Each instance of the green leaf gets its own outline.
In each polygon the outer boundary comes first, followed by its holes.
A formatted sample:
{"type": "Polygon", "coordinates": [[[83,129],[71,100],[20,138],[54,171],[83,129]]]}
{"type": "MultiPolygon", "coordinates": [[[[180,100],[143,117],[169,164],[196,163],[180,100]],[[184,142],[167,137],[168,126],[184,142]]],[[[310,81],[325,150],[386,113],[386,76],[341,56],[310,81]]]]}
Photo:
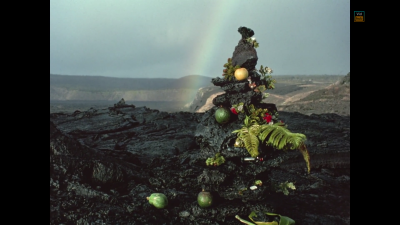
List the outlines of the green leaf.
{"type": "Polygon", "coordinates": [[[287,183],[287,188],[289,188],[293,190],[295,190],[296,189],[293,183],[291,182],[289,183],[287,183]]]}
{"type": "Polygon", "coordinates": [[[251,217],[257,217],[256,213],[253,211],[252,211],[248,217],[251,219],[253,218],[251,217]]]}
{"type": "Polygon", "coordinates": [[[209,166],[213,164],[214,162],[213,158],[208,158],[206,161],[206,165],[209,166]]]}
{"type": "Polygon", "coordinates": [[[260,92],[262,92],[266,90],[265,85],[261,85],[257,87],[260,92]]]}
{"type": "Polygon", "coordinates": [[[279,225],[294,225],[295,223],[296,222],[292,219],[288,217],[284,216],[280,216],[280,220],[279,225]]]}
{"type": "MultiPolygon", "coordinates": [[[[253,219],[253,217],[257,217],[256,213],[253,210],[248,217],[257,225],[279,225],[278,222],[274,221],[270,222],[266,222],[256,221],[253,219]]],[[[278,214],[277,216],[279,216],[278,214]]]]}
{"type": "Polygon", "coordinates": [[[248,225],[257,225],[253,223],[248,221],[241,218],[237,215],[234,217],[239,220],[241,222],[248,225]]]}

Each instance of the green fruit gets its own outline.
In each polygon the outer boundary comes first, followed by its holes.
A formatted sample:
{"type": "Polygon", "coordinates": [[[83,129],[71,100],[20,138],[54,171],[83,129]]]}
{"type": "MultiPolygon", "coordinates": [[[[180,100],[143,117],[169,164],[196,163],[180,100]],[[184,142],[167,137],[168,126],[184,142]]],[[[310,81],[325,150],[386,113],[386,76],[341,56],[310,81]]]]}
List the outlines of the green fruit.
{"type": "Polygon", "coordinates": [[[215,118],[218,123],[222,124],[226,123],[230,120],[230,116],[231,112],[227,109],[223,107],[220,107],[220,108],[216,110],[215,114],[215,118]]]}
{"type": "Polygon", "coordinates": [[[153,205],[157,208],[161,209],[166,207],[168,204],[168,200],[166,196],[164,194],[160,193],[154,193],[149,197],[147,197],[147,200],[149,200],[149,203],[153,205]]]}
{"type": "Polygon", "coordinates": [[[213,199],[211,193],[209,192],[205,192],[204,190],[198,194],[198,196],[197,200],[200,207],[205,208],[206,208],[212,205],[212,203],[213,199]]]}

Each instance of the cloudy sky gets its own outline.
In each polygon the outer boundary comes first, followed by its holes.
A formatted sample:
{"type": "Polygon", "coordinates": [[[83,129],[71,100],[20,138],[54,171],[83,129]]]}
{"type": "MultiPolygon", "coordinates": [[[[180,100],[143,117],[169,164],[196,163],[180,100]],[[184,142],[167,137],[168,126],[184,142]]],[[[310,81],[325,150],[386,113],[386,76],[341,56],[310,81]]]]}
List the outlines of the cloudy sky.
{"type": "Polygon", "coordinates": [[[177,78],[188,75],[198,75],[217,77],[222,75],[223,65],[232,54],[241,36],[237,30],[241,25],[254,29],[256,39],[259,43],[257,69],[261,65],[273,68],[273,75],[300,75],[333,74],[346,75],[350,70],[350,0],[179,0],[70,0],[65,1],[50,0],[50,73],[70,75],[96,75],[112,77],[149,78],[163,77],[168,78],[177,78]]]}

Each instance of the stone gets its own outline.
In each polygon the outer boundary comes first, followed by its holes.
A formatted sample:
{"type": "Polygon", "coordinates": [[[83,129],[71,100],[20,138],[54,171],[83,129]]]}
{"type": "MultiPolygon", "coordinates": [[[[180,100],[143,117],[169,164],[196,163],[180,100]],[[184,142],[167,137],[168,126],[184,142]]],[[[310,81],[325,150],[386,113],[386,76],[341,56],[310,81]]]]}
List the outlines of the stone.
{"type": "Polygon", "coordinates": [[[252,37],[254,35],[254,31],[252,29],[245,27],[240,27],[239,26],[238,31],[242,36],[242,39],[246,39],[252,37]]]}
{"type": "Polygon", "coordinates": [[[126,105],[124,98],[122,98],[117,104],[117,106],[122,106],[126,105]]]}
{"type": "Polygon", "coordinates": [[[249,72],[255,69],[258,59],[257,53],[254,47],[249,43],[245,40],[241,39],[235,49],[233,53],[232,60],[232,65],[234,66],[238,65],[241,67],[246,68],[249,72]]]}

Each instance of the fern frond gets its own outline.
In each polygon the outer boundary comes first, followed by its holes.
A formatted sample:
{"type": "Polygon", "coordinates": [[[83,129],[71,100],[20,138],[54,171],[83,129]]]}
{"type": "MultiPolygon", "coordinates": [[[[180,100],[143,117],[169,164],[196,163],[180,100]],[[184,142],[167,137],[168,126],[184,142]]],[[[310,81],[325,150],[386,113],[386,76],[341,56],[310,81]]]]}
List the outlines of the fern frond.
{"type": "Polygon", "coordinates": [[[290,137],[289,135],[284,135],[283,132],[281,132],[279,137],[276,138],[279,140],[278,147],[278,149],[285,149],[285,147],[289,148],[292,147],[290,137]],[[289,145],[291,146],[286,146],[289,145]]]}
{"type": "Polygon", "coordinates": [[[290,149],[292,150],[297,149],[301,152],[306,163],[308,173],[310,173],[310,159],[308,151],[304,143],[306,139],[306,135],[299,133],[292,133],[285,127],[280,124],[276,124],[272,125],[261,125],[261,132],[258,136],[262,143],[268,138],[265,144],[272,146],[277,149],[290,149]]]}
{"type": "Polygon", "coordinates": [[[246,133],[242,133],[240,136],[241,141],[243,142],[245,147],[248,151],[251,156],[252,157],[256,158],[259,154],[258,150],[259,144],[259,140],[257,136],[253,135],[249,132],[244,132],[246,133]]]}
{"type": "Polygon", "coordinates": [[[304,143],[302,143],[299,148],[299,150],[302,154],[305,161],[306,161],[308,175],[310,172],[310,157],[307,149],[304,143]]]}
{"type": "Polygon", "coordinates": [[[259,133],[259,138],[261,141],[262,143],[270,133],[273,132],[274,129],[273,128],[271,125],[263,124],[265,125],[261,125],[261,130],[262,130],[260,134],[259,133]]]}
{"type": "Polygon", "coordinates": [[[249,128],[249,133],[250,133],[255,136],[259,136],[258,135],[261,131],[261,126],[257,124],[252,126],[249,128]]]}
{"type": "Polygon", "coordinates": [[[254,119],[250,118],[252,117],[246,116],[244,120],[244,127],[249,127],[253,125],[258,125],[258,121],[254,119]]]}
{"type": "Polygon", "coordinates": [[[306,136],[304,134],[298,133],[293,133],[291,132],[286,128],[282,126],[277,125],[273,124],[275,125],[262,125],[262,131],[258,136],[263,143],[268,137],[268,139],[266,142],[267,145],[270,145],[277,149],[282,149],[289,148],[293,150],[294,149],[298,149],[302,143],[306,140],[306,136]]]}

